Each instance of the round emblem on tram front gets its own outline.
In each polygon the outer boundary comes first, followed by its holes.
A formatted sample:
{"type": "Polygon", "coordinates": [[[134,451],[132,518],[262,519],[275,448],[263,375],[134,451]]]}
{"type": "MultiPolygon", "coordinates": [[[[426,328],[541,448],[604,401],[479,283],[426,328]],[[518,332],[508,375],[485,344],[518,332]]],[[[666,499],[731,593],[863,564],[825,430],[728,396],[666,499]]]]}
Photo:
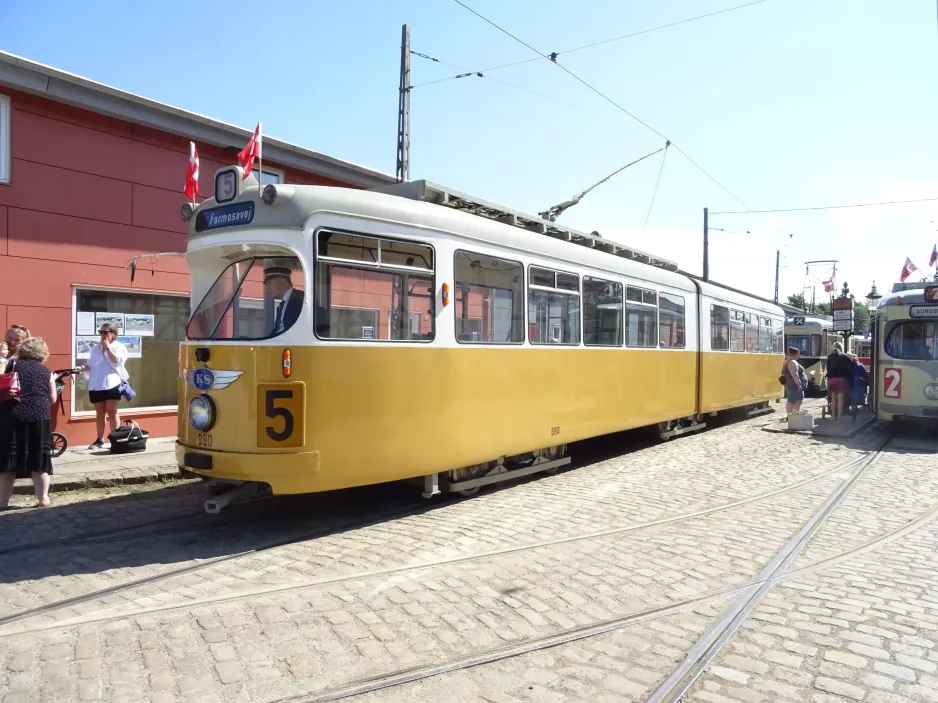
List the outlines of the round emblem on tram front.
{"type": "Polygon", "coordinates": [[[215,381],[215,376],[213,372],[205,366],[194,371],[192,379],[192,383],[194,387],[201,391],[209,391],[214,387],[215,381]]]}

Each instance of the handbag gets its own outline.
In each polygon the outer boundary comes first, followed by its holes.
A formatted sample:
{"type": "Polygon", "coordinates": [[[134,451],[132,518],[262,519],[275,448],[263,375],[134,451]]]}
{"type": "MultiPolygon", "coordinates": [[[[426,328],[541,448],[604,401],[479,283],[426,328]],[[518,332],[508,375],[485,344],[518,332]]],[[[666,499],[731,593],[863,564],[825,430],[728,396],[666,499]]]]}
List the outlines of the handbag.
{"type": "Polygon", "coordinates": [[[21,391],[20,381],[18,374],[15,370],[15,362],[11,371],[0,375],[0,403],[11,403],[20,401],[21,391]]]}
{"type": "Polygon", "coordinates": [[[121,454],[141,451],[145,450],[147,441],[149,434],[147,430],[141,430],[137,424],[132,420],[124,420],[119,428],[115,430],[108,435],[108,440],[110,444],[110,450],[112,453],[121,454]]]}
{"type": "Polygon", "coordinates": [[[111,363],[107,356],[102,349],[102,355],[105,361],[118,375],[121,379],[120,383],[118,387],[120,395],[129,402],[133,400],[136,396],[136,393],[130,385],[128,379],[123,376],[111,363]]]}

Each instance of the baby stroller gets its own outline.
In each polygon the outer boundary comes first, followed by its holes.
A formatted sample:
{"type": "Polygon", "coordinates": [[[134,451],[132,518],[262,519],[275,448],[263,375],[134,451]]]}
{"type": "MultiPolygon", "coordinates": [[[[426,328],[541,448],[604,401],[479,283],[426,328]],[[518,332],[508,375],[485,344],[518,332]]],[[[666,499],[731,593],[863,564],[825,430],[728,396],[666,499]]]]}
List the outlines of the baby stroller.
{"type": "MultiPolygon", "coordinates": [[[[68,442],[66,437],[61,433],[53,431],[51,434],[51,456],[54,458],[61,456],[68,447],[68,442]]],[[[68,369],[66,370],[59,370],[52,372],[56,375],[55,384],[57,399],[59,399],[66,386],[64,379],[76,373],[76,369],[68,369]]]]}

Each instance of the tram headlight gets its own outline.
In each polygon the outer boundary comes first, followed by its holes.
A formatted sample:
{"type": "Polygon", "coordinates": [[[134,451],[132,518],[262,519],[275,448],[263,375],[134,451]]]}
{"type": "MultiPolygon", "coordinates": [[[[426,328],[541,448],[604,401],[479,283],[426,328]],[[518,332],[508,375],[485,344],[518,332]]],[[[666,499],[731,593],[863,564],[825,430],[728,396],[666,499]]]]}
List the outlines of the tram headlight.
{"type": "Polygon", "coordinates": [[[924,386],[924,394],[927,399],[934,401],[938,401],[938,383],[932,383],[924,386]]]}
{"type": "Polygon", "coordinates": [[[272,184],[268,184],[262,191],[262,198],[263,202],[269,206],[273,204],[277,198],[278,193],[276,186],[272,184]]]}
{"type": "Polygon", "coordinates": [[[216,410],[214,402],[210,396],[202,394],[193,398],[190,402],[188,408],[188,419],[192,428],[199,432],[208,432],[214,425],[216,417],[216,410]]]}

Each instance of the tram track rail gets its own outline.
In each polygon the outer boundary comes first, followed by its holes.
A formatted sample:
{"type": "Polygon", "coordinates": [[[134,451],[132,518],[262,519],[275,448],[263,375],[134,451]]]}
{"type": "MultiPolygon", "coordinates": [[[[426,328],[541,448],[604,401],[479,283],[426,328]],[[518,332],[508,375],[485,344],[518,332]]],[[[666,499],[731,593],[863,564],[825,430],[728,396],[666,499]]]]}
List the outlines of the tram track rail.
{"type": "MultiPolygon", "coordinates": [[[[641,522],[631,522],[599,530],[507,546],[494,549],[358,572],[330,575],[326,577],[246,589],[205,598],[190,598],[184,602],[158,605],[119,613],[93,614],[62,620],[54,624],[6,632],[0,629],[0,637],[76,624],[85,624],[129,617],[136,617],[165,611],[204,606],[305,589],[335,585],[345,582],[418,571],[467,562],[653,528],[715,514],[795,491],[844,471],[868,459],[870,452],[850,459],[820,474],[764,492],[718,505],[641,522]]],[[[203,560],[185,567],[149,576],[0,617],[0,628],[66,608],[90,602],[128,590],[200,571],[222,563],[339,532],[363,528],[393,519],[402,519],[433,509],[429,504],[421,503],[418,508],[402,512],[398,509],[369,516],[367,520],[352,518],[297,535],[231,554],[203,560]]]]}
{"type": "Polygon", "coordinates": [[[735,598],[734,602],[698,640],[682,663],[645,699],[647,703],[678,703],[766,593],[777,585],[812,572],[818,571],[869,552],[922,527],[938,517],[938,503],[905,525],[835,556],[792,571],[787,570],[832,512],[836,509],[866,472],[882,455],[890,440],[888,436],[880,448],[853,462],[856,467],[849,477],[840,485],[752,582],[711,592],[660,607],[646,609],[617,618],[571,629],[446,662],[407,668],[356,680],[312,695],[306,694],[278,699],[271,703],[324,703],[346,699],[385,689],[393,688],[461,670],[497,662],[556,647],[677,614],[691,608],[735,598]]]}

